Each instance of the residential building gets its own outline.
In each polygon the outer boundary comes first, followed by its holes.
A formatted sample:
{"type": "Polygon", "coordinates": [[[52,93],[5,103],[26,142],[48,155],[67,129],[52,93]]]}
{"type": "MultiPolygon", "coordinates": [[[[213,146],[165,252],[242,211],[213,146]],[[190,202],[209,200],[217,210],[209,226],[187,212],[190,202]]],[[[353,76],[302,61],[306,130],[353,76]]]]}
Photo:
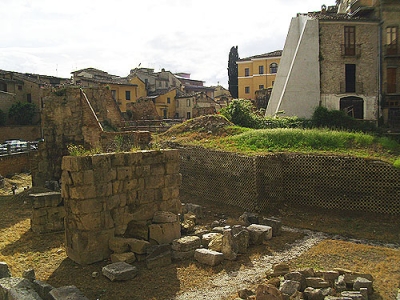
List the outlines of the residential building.
{"type": "Polygon", "coordinates": [[[343,110],[349,115],[361,120],[372,121],[376,123],[382,118],[387,125],[400,127],[400,97],[399,80],[400,58],[398,47],[398,30],[400,23],[400,2],[392,0],[338,0],[336,5],[327,7],[322,5],[321,11],[301,14],[292,19],[282,55],[281,63],[266,113],[273,116],[280,112],[284,112],[286,116],[311,117],[314,110],[317,106],[322,106],[332,109],[343,110]]]}
{"type": "Polygon", "coordinates": [[[200,92],[188,94],[182,92],[177,94],[176,99],[176,111],[175,118],[180,119],[189,119],[197,117],[204,115],[213,114],[217,112],[221,107],[219,103],[212,98],[208,96],[206,92],[200,92]]]}
{"type": "Polygon", "coordinates": [[[227,106],[232,99],[231,92],[230,94],[229,90],[220,85],[218,85],[212,88],[214,88],[214,99],[218,104],[216,107],[217,111],[218,111],[222,108],[227,106]]]}
{"type": "Polygon", "coordinates": [[[238,69],[238,95],[240,99],[248,99],[256,103],[256,95],[259,91],[271,89],[274,84],[281,58],[282,50],[279,50],[271,52],[240,59],[237,61],[238,69]]]}

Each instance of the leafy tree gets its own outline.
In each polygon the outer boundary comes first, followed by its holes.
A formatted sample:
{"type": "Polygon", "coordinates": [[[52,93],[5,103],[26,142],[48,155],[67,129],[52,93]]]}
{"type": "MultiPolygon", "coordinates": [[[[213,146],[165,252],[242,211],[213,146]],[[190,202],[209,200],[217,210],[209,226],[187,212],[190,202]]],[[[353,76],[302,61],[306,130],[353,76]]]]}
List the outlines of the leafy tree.
{"type": "Polygon", "coordinates": [[[6,122],[6,115],[3,111],[3,110],[0,109],[0,126],[4,126],[6,122]]]}
{"type": "Polygon", "coordinates": [[[238,98],[238,67],[236,62],[239,60],[238,47],[238,46],[234,47],[234,45],[230,50],[228,64],[228,78],[229,90],[233,98],[238,98]]]}
{"type": "Polygon", "coordinates": [[[253,112],[253,106],[250,100],[245,100],[233,99],[228,106],[221,110],[221,114],[227,118],[230,121],[236,125],[244,127],[255,128],[256,118],[255,114],[253,112]]]}
{"type": "Polygon", "coordinates": [[[8,115],[10,119],[14,121],[15,124],[24,125],[28,125],[32,124],[36,111],[36,105],[32,103],[23,103],[19,101],[15,103],[10,107],[8,115]]]}

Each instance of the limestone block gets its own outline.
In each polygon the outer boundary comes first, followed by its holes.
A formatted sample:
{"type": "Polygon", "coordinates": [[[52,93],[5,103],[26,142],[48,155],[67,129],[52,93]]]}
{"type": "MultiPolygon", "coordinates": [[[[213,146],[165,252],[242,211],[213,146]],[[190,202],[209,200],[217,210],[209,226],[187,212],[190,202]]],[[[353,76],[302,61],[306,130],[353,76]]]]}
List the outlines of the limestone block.
{"type": "Polygon", "coordinates": [[[28,269],[23,271],[22,277],[30,281],[30,282],[34,282],[32,281],[36,280],[36,277],[34,269],[28,269]]]}
{"type": "Polygon", "coordinates": [[[268,218],[265,217],[261,219],[260,224],[262,225],[266,225],[272,227],[272,235],[273,237],[282,235],[281,234],[282,228],[282,223],[280,219],[272,217],[268,217],[268,218]]]}
{"type": "Polygon", "coordinates": [[[0,299],[8,300],[9,299],[19,299],[36,300],[40,299],[39,295],[35,292],[33,288],[33,284],[28,280],[23,278],[11,277],[0,278],[0,299]]]}
{"type": "Polygon", "coordinates": [[[52,289],[49,293],[53,300],[63,300],[67,299],[82,300],[89,300],[77,287],[73,285],[68,285],[70,286],[64,286],[57,288],[52,289]]]}
{"type": "Polygon", "coordinates": [[[109,264],[102,268],[102,274],[106,277],[112,281],[124,281],[132,279],[136,276],[138,272],[137,268],[127,263],[123,262],[117,262],[115,263],[109,264]]]}
{"type": "Polygon", "coordinates": [[[273,266],[273,275],[276,276],[280,276],[285,275],[285,274],[290,272],[290,269],[288,264],[286,263],[279,263],[274,265],[273,266]]]}
{"type": "Polygon", "coordinates": [[[167,211],[156,211],[154,215],[152,221],[154,223],[170,223],[177,222],[178,220],[178,216],[175,214],[171,212],[167,211]]]}
{"type": "Polygon", "coordinates": [[[136,259],[135,254],[132,252],[127,252],[123,253],[117,253],[111,254],[111,261],[112,263],[121,262],[125,262],[129,264],[134,262],[136,259]]]}
{"type": "Polygon", "coordinates": [[[301,273],[296,271],[295,272],[291,272],[287,273],[284,275],[284,279],[287,280],[296,281],[300,283],[300,289],[298,290],[304,290],[306,286],[305,276],[301,273]]]}
{"type": "Polygon", "coordinates": [[[196,249],[194,254],[194,258],[200,263],[205,264],[211,266],[215,266],[221,263],[224,259],[223,254],[220,252],[213,251],[208,249],[202,249],[204,248],[200,249],[196,249]]]}
{"type": "Polygon", "coordinates": [[[223,238],[223,234],[219,233],[218,233],[219,235],[214,237],[209,243],[207,248],[213,251],[220,252],[222,251],[223,238]]]}
{"type": "Polygon", "coordinates": [[[223,234],[214,232],[215,233],[207,233],[202,235],[201,240],[201,245],[206,248],[207,248],[210,242],[215,238],[220,237],[222,244],[222,235],[223,234]]]}
{"type": "Polygon", "coordinates": [[[239,221],[243,222],[244,225],[248,226],[252,224],[259,224],[259,218],[258,214],[254,213],[246,212],[239,217],[239,221]]]}
{"type": "Polygon", "coordinates": [[[144,190],[139,190],[137,193],[137,198],[139,205],[143,204],[152,203],[156,201],[161,201],[162,199],[162,197],[160,189],[148,189],[144,190]]]}
{"type": "Polygon", "coordinates": [[[177,251],[173,250],[172,253],[172,258],[173,260],[177,260],[181,261],[183,260],[192,259],[194,256],[195,250],[185,251],[187,252],[177,251]]]}
{"type": "Polygon", "coordinates": [[[178,239],[181,237],[181,230],[179,221],[171,223],[153,224],[149,225],[149,237],[150,241],[152,240],[158,243],[159,244],[168,244],[172,242],[173,240],[178,239]]]}
{"type": "Polygon", "coordinates": [[[170,245],[166,244],[162,244],[164,245],[155,245],[148,249],[148,254],[146,258],[146,264],[148,269],[152,269],[161,267],[169,265],[172,263],[172,256],[171,249],[170,245]]]}
{"type": "MultiPolygon", "coordinates": [[[[246,253],[248,249],[250,238],[249,232],[245,229],[243,229],[236,233],[233,237],[236,244],[238,253],[246,253]]],[[[233,228],[232,231],[234,232],[238,231],[233,228]]]]}
{"type": "Polygon", "coordinates": [[[0,262],[0,279],[3,278],[7,278],[11,277],[11,271],[9,269],[8,264],[4,262],[0,262]]]}
{"type": "Polygon", "coordinates": [[[148,226],[147,222],[139,222],[135,220],[128,222],[127,228],[124,234],[126,237],[139,239],[140,240],[146,240],[146,242],[149,238],[148,230],[148,226]]]}
{"type": "Polygon", "coordinates": [[[179,172],[178,174],[174,174],[168,175],[165,176],[165,186],[168,187],[179,187],[181,185],[182,181],[182,176],[179,172]]]}
{"type": "Polygon", "coordinates": [[[128,239],[120,237],[114,237],[109,239],[109,248],[115,253],[124,253],[129,251],[129,246],[128,239]]]}
{"type": "Polygon", "coordinates": [[[127,240],[126,238],[130,251],[131,251],[137,254],[145,254],[150,247],[151,245],[148,241],[132,238],[128,238],[127,240]]]}
{"type": "Polygon", "coordinates": [[[321,289],[318,288],[308,287],[304,290],[303,294],[306,296],[306,299],[315,300],[323,300],[324,298],[323,294],[322,293],[321,289]]]}
{"type": "Polygon", "coordinates": [[[359,291],[361,287],[362,288],[367,288],[368,290],[368,294],[372,294],[373,292],[373,282],[365,278],[361,277],[357,277],[355,281],[354,280],[353,288],[355,291],[359,291]]]}
{"type": "Polygon", "coordinates": [[[101,213],[99,212],[95,212],[97,213],[81,214],[77,215],[75,218],[76,223],[77,227],[75,227],[79,230],[88,231],[97,230],[101,230],[102,228],[102,224],[101,213]]]}
{"type": "Polygon", "coordinates": [[[172,212],[176,214],[180,214],[181,212],[182,207],[179,198],[173,198],[175,199],[165,200],[160,203],[159,204],[159,210],[168,211],[172,212]]]}
{"type": "Polygon", "coordinates": [[[82,214],[97,213],[101,212],[104,208],[103,207],[103,203],[102,199],[94,198],[89,199],[77,200],[69,200],[66,202],[66,206],[71,209],[71,213],[79,215],[82,214]]]}
{"type": "MultiPolygon", "coordinates": [[[[131,213],[131,220],[140,221],[147,221],[152,219],[156,211],[160,210],[157,204],[155,203],[146,203],[148,204],[143,204],[138,207],[134,206],[131,213]]],[[[166,209],[161,209],[164,210],[166,209]]]]}
{"type": "Polygon", "coordinates": [[[204,216],[203,207],[200,205],[195,204],[191,203],[185,203],[184,205],[183,212],[186,213],[190,212],[194,214],[197,218],[201,218],[204,216]]]}
{"type": "Polygon", "coordinates": [[[167,174],[175,174],[179,173],[180,167],[180,163],[178,162],[169,162],[165,164],[166,175],[167,174]]]}
{"type": "Polygon", "coordinates": [[[345,291],[341,292],[341,297],[343,297],[354,300],[364,300],[363,295],[358,291],[345,291]]]}
{"type": "Polygon", "coordinates": [[[135,169],[135,176],[138,177],[146,177],[151,175],[150,166],[151,165],[145,165],[143,166],[137,166],[135,169]]]}
{"type": "Polygon", "coordinates": [[[318,277],[307,277],[306,280],[306,285],[309,287],[316,288],[314,289],[321,288],[326,288],[330,286],[329,282],[326,281],[322,278],[318,277]]]}
{"type": "Polygon", "coordinates": [[[199,237],[195,236],[186,236],[172,241],[172,250],[183,252],[194,250],[201,247],[201,240],[199,237]]]}
{"type": "Polygon", "coordinates": [[[284,280],[281,284],[279,290],[283,293],[290,296],[291,295],[295,293],[296,291],[300,291],[301,285],[300,287],[300,282],[293,280],[284,280]]]}
{"type": "Polygon", "coordinates": [[[94,180],[94,174],[93,170],[85,170],[87,171],[83,171],[83,184],[86,185],[93,185],[95,183],[94,180]]]}
{"type": "Polygon", "coordinates": [[[344,275],[339,275],[339,277],[334,281],[334,285],[335,289],[339,292],[346,290],[347,286],[346,287],[346,282],[344,280],[344,275]]]}
{"type": "Polygon", "coordinates": [[[61,193],[57,192],[45,192],[47,193],[42,193],[30,194],[29,196],[32,202],[32,207],[35,209],[46,207],[55,207],[59,206],[62,202],[61,193]]]}
{"type": "Polygon", "coordinates": [[[126,164],[126,160],[125,157],[126,157],[125,153],[116,153],[112,155],[110,159],[111,161],[111,167],[114,168],[127,165],[126,164]]]}
{"type": "Polygon", "coordinates": [[[284,299],[282,294],[275,286],[268,284],[267,284],[258,285],[258,286],[256,290],[256,299],[259,300],[279,300],[284,299]]]}
{"type": "Polygon", "coordinates": [[[27,288],[11,288],[8,292],[8,300],[21,300],[19,299],[28,300],[42,300],[42,298],[32,289],[34,288],[25,289],[27,288]]]}
{"type": "Polygon", "coordinates": [[[166,188],[162,188],[161,190],[162,194],[162,200],[164,201],[177,198],[179,197],[179,188],[177,187],[169,187],[167,186],[166,188]]]}
{"type": "Polygon", "coordinates": [[[135,191],[141,189],[140,182],[138,179],[131,179],[127,180],[124,180],[123,183],[123,192],[135,191]]]}
{"type": "Polygon", "coordinates": [[[38,294],[42,299],[49,299],[49,294],[50,292],[54,287],[47,283],[39,280],[34,280],[33,283],[33,287],[38,294]]]}
{"type": "Polygon", "coordinates": [[[231,260],[236,260],[237,256],[237,246],[232,235],[232,229],[228,229],[223,232],[222,243],[222,247],[221,252],[223,253],[224,259],[231,260]]]}
{"type": "Polygon", "coordinates": [[[153,175],[164,175],[165,173],[165,167],[163,163],[159,163],[157,164],[151,164],[150,167],[150,174],[153,175]]]}
{"type": "Polygon", "coordinates": [[[252,224],[251,225],[247,227],[248,232],[249,230],[250,244],[259,245],[263,243],[264,241],[269,240],[272,238],[272,227],[264,225],[252,224]]]}
{"type": "Polygon", "coordinates": [[[371,274],[353,273],[348,273],[344,274],[344,281],[345,281],[347,285],[353,285],[355,281],[358,277],[361,277],[369,280],[373,282],[373,278],[371,274]]]}
{"type": "Polygon", "coordinates": [[[324,271],[323,274],[323,279],[329,282],[334,282],[339,276],[339,272],[337,271],[324,271]]]}
{"type": "Polygon", "coordinates": [[[69,195],[71,199],[88,199],[92,198],[92,199],[96,197],[96,191],[95,186],[91,185],[87,185],[83,186],[70,186],[69,189],[69,195]]]}
{"type": "Polygon", "coordinates": [[[114,229],[103,230],[93,231],[79,231],[66,227],[65,233],[66,237],[66,248],[68,257],[74,261],[79,264],[89,264],[103,260],[109,258],[111,252],[109,248],[109,241],[114,235],[114,229]]]}
{"type": "Polygon", "coordinates": [[[111,182],[103,182],[105,183],[100,183],[95,185],[96,197],[108,197],[112,195],[113,193],[113,187],[111,182]]]}
{"type": "Polygon", "coordinates": [[[106,153],[101,153],[103,154],[97,154],[92,156],[88,156],[91,158],[92,165],[94,170],[101,170],[104,172],[106,172],[111,169],[111,157],[110,155],[106,153]]]}
{"type": "Polygon", "coordinates": [[[165,180],[164,176],[160,175],[152,175],[154,176],[149,176],[144,178],[145,185],[145,189],[151,189],[164,188],[165,186],[165,180]]]}

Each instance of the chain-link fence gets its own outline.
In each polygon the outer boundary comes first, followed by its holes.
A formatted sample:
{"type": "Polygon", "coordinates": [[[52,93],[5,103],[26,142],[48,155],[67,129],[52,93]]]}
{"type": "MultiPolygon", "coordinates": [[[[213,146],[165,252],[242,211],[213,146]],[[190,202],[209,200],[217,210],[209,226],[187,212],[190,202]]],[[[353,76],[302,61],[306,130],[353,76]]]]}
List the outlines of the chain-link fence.
{"type": "Polygon", "coordinates": [[[316,207],[332,209],[394,214],[400,214],[400,170],[396,169],[389,164],[377,160],[349,157],[314,155],[284,154],[274,154],[263,156],[244,156],[233,153],[210,150],[199,148],[180,148],[182,181],[181,194],[182,201],[192,201],[199,199],[210,201],[223,205],[228,204],[237,206],[249,211],[261,211],[273,207],[279,207],[285,205],[316,207]]]}

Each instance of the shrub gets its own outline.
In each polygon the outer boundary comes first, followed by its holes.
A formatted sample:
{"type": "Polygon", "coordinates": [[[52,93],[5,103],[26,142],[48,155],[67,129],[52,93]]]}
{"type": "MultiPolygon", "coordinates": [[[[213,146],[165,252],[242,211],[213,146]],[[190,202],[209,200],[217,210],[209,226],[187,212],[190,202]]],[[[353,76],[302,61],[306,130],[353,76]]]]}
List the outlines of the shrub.
{"type": "Polygon", "coordinates": [[[394,167],[400,169],[400,158],[398,158],[398,160],[397,158],[393,164],[394,167]]]}
{"type": "Polygon", "coordinates": [[[10,107],[8,115],[11,120],[16,124],[23,125],[31,125],[36,112],[36,105],[32,103],[23,103],[19,101],[15,103],[10,107]]]}

